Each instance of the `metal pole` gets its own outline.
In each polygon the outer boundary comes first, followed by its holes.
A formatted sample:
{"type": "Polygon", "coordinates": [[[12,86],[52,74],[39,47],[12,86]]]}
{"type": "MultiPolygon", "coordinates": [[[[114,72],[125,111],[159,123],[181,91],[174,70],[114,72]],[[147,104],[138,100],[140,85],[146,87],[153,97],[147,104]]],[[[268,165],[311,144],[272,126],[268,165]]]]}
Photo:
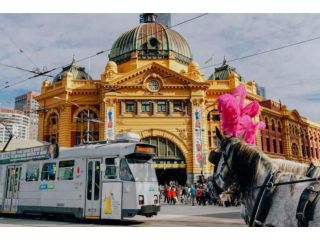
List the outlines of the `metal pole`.
{"type": "Polygon", "coordinates": [[[87,118],[87,143],[89,142],[89,138],[90,128],[89,130],[90,126],[90,111],[88,107],[87,118]]]}

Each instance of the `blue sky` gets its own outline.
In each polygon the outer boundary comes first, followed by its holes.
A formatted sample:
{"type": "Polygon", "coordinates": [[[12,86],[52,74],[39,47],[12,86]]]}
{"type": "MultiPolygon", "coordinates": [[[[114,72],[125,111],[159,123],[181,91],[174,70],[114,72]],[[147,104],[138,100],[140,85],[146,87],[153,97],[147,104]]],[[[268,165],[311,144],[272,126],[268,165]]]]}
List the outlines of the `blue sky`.
{"type": "MultiPolygon", "coordinates": [[[[32,69],[36,67],[49,69],[70,63],[74,54],[77,59],[111,48],[112,44],[120,34],[137,25],[139,20],[138,14],[0,14],[0,63],[10,64],[28,69],[32,69]],[[24,53],[18,52],[21,48],[24,53]]],[[[210,14],[201,18],[174,28],[185,37],[191,48],[194,59],[202,67],[206,67],[205,62],[213,54],[215,63],[220,63],[224,56],[229,60],[262,51],[320,36],[320,14],[210,14]]],[[[230,63],[246,80],[255,80],[258,84],[266,87],[267,97],[278,100],[279,99],[291,109],[296,109],[303,115],[314,121],[320,121],[319,106],[320,76],[318,72],[319,64],[320,40],[311,42],[262,55],[230,63]]],[[[1,106],[12,106],[16,96],[30,90],[40,91],[43,77],[33,79],[7,89],[1,89],[6,81],[13,83],[24,79],[32,75],[21,71],[0,66],[0,100],[1,106]]],[[[108,60],[107,54],[103,54],[97,57],[82,62],[79,64],[87,68],[94,79],[98,79],[108,60]]],[[[176,24],[200,14],[172,14],[172,24],[176,24]]],[[[207,77],[211,74],[212,68],[202,69],[207,77]]],[[[56,71],[51,74],[56,74],[60,71],[56,71]]]]}

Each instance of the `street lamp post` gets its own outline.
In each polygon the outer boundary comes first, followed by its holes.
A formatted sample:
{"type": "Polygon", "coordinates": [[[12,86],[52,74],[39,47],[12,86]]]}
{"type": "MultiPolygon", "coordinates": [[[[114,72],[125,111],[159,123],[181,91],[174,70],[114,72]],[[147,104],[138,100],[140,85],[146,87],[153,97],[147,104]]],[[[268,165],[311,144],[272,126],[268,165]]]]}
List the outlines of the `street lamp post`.
{"type": "MultiPolygon", "coordinates": [[[[88,107],[88,110],[83,112],[87,115],[87,129],[86,138],[86,142],[89,142],[90,134],[90,121],[92,122],[103,123],[102,121],[95,119],[91,119],[90,116],[90,110],[88,107]]],[[[67,103],[69,103],[79,108],[80,108],[80,104],[79,106],[78,104],[67,100],[57,96],[56,96],[52,98],[57,99],[65,101],[67,103]]]]}

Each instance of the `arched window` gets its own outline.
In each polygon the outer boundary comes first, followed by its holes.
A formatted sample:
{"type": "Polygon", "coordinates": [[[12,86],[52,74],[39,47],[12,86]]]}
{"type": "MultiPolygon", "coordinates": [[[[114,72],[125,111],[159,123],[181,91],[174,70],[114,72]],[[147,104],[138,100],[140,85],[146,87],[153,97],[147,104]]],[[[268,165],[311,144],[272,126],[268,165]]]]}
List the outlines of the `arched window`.
{"type": "Polygon", "coordinates": [[[45,133],[44,137],[45,141],[52,143],[58,143],[58,138],[59,128],[59,124],[58,126],[59,120],[58,115],[56,112],[52,112],[48,117],[48,119],[46,124],[45,133]]]}
{"type": "Polygon", "coordinates": [[[273,119],[272,118],[271,123],[272,127],[271,125],[272,131],[275,131],[275,123],[273,119]]]}
{"type": "Polygon", "coordinates": [[[298,147],[296,143],[293,143],[291,148],[292,152],[293,157],[294,156],[298,156],[298,147]]]}
{"type": "Polygon", "coordinates": [[[51,113],[48,119],[49,122],[48,123],[49,126],[53,126],[58,124],[58,115],[54,112],[52,113],[51,113]]]}
{"type": "Polygon", "coordinates": [[[301,127],[300,129],[300,135],[303,140],[304,137],[304,131],[301,127]]]}
{"type": "Polygon", "coordinates": [[[265,119],[266,129],[270,129],[269,128],[268,118],[266,117],[265,119]]]}
{"type": "Polygon", "coordinates": [[[76,145],[82,144],[88,141],[98,141],[99,139],[99,124],[97,121],[98,117],[96,113],[94,111],[90,110],[84,110],[77,114],[76,121],[77,125],[76,126],[76,145]]]}
{"type": "Polygon", "coordinates": [[[277,124],[278,126],[278,132],[281,133],[282,131],[282,127],[280,122],[279,120],[277,124]]]}

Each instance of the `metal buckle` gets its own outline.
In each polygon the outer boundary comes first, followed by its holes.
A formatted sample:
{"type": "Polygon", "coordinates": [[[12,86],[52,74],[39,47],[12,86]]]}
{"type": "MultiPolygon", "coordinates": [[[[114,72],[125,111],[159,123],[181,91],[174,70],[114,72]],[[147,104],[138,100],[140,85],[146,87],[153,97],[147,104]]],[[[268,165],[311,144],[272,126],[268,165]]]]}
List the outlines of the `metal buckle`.
{"type": "Polygon", "coordinates": [[[268,182],[266,185],[266,189],[269,190],[274,186],[274,183],[272,182],[268,182]]]}

